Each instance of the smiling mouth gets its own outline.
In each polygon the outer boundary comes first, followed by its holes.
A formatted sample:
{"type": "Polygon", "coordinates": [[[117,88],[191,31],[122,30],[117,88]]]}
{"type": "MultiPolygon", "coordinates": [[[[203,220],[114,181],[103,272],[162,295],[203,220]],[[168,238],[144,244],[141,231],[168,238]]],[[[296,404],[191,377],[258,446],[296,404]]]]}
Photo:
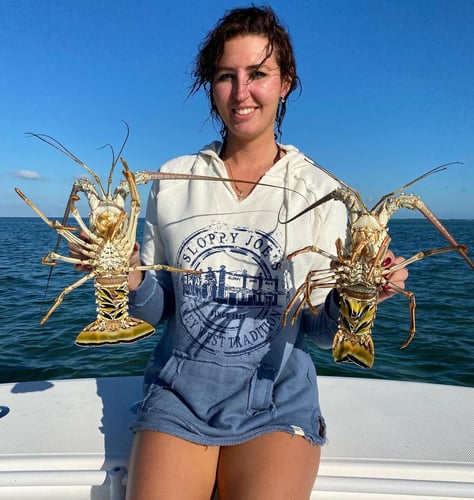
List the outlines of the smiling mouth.
{"type": "Polygon", "coordinates": [[[256,108],[243,108],[239,109],[233,109],[233,113],[237,115],[242,116],[248,115],[255,111],[256,108]]]}

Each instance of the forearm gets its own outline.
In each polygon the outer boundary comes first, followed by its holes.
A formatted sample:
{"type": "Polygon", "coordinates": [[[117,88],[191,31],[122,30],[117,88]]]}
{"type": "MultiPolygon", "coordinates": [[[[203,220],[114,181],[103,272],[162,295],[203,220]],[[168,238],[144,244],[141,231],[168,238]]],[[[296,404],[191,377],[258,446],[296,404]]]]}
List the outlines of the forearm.
{"type": "Polygon", "coordinates": [[[161,321],[167,318],[175,306],[173,296],[167,289],[163,287],[157,279],[154,273],[150,272],[144,272],[143,279],[136,289],[130,291],[129,296],[129,314],[133,317],[139,318],[155,326],[161,321]]]}

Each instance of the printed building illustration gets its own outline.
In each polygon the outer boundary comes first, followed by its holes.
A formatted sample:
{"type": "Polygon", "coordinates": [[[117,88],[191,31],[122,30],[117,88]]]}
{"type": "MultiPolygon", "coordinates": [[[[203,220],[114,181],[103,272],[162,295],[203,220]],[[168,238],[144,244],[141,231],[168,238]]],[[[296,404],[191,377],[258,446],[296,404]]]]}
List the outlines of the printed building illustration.
{"type": "Polygon", "coordinates": [[[246,270],[240,271],[227,271],[225,266],[221,265],[219,270],[215,270],[210,267],[206,271],[201,274],[186,274],[183,278],[183,288],[184,296],[208,302],[211,301],[224,304],[233,305],[277,306],[279,290],[279,282],[278,278],[267,278],[261,272],[257,275],[249,275],[246,270]]]}

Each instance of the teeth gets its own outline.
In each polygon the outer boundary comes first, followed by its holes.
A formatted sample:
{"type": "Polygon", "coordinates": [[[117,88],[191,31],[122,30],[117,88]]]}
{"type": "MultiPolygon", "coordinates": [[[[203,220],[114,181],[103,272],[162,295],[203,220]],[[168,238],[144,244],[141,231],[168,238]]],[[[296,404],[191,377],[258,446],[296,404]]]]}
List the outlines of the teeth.
{"type": "Polygon", "coordinates": [[[246,115],[252,113],[254,110],[254,108],[247,108],[243,109],[235,109],[234,112],[239,115],[246,115]]]}

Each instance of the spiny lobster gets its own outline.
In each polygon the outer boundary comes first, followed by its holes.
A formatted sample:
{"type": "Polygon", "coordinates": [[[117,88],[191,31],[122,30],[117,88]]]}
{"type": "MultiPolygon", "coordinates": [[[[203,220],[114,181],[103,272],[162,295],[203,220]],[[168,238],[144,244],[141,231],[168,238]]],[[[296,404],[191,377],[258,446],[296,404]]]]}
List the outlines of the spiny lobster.
{"type": "Polygon", "coordinates": [[[449,164],[442,165],[431,170],[393,192],[386,194],[369,210],[365,204],[359,193],[316,163],[311,162],[340,183],[341,187],[334,190],[285,222],[289,223],[305,213],[330,200],[339,200],[346,206],[348,213],[348,229],[345,243],[340,238],[336,242],[337,255],[332,255],[323,249],[310,245],[287,255],[288,260],[306,252],[316,252],[330,259],[333,263],[326,269],[311,270],[287,307],[283,319],[285,324],[293,308],[298,305],[292,315],[292,322],[295,322],[305,304],[316,314],[318,309],[311,303],[311,291],[320,288],[336,288],[339,292],[340,308],[339,325],[333,341],[333,356],[336,363],[353,362],[365,368],[373,367],[374,360],[374,346],[372,336],[372,329],[375,318],[379,293],[386,287],[402,294],[409,300],[410,318],[410,335],[400,348],[406,348],[413,338],[416,330],[415,315],[416,302],[414,293],[401,288],[390,281],[390,274],[425,257],[456,250],[473,270],[474,264],[467,254],[467,248],[457,242],[438,219],[418,197],[412,194],[405,194],[400,192],[429,175],[446,169],[449,164]],[[446,247],[421,251],[398,264],[384,266],[387,250],[391,240],[387,226],[391,216],[401,208],[417,210],[435,226],[451,245],[446,247]]]}

